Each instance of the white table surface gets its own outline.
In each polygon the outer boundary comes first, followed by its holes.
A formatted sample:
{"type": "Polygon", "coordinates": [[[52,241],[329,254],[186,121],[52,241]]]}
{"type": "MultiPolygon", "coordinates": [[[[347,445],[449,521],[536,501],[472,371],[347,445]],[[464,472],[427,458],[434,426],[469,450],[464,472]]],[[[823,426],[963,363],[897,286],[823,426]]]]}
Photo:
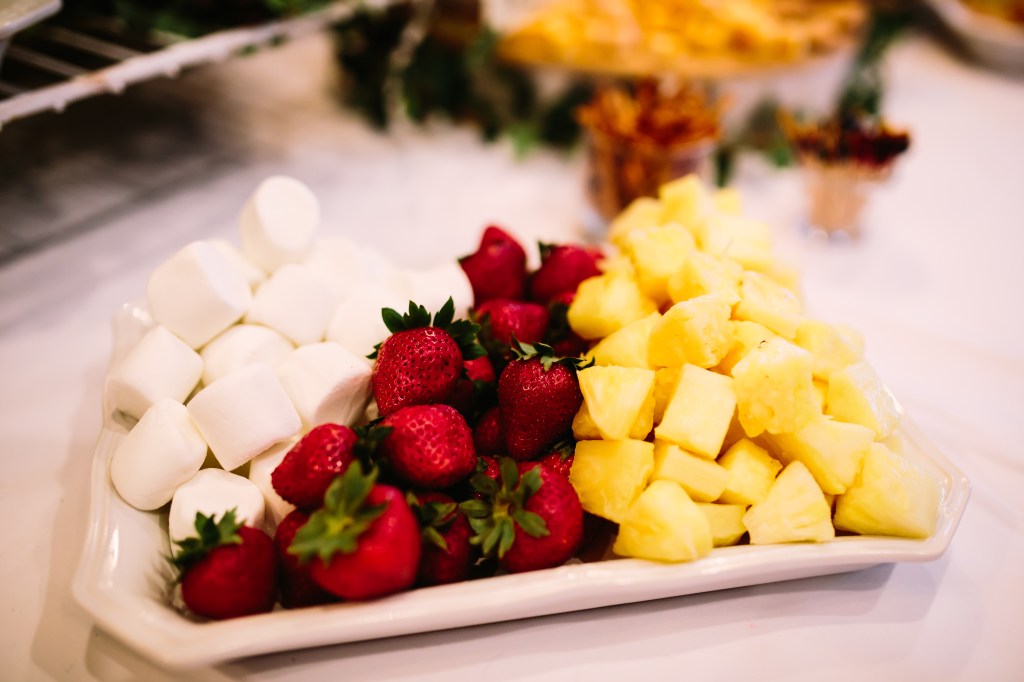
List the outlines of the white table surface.
{"type": "Polygon", "coordinates": [[[526,238],[576,238],[581,205],[579,160],[541,152],[520,163],[505,146],[480,146],[471,132],[438,126],[430,134],[405,129],[385,138],[330,110],[325,42],[312,40],[188,78],[185,87],[230,90],[231,111],[212,105],[206,130],[240,136],[226,163],[201,164],[186,177],[93,219],[92,230],[0,267],[0,519],[0,679],[63,679],[487,680],[732,679],[1024,680],[1020,619],[1024,605],[1024,451],[1024,303],[1024,84],[965,64],[923,39],[897,47],[891,62],[889,116],[912,127],[915,140],[895,179],[872,197],[865,240],[845,247],[808,240],[798,230],[800,191],[797,177],[745,163],[738,178],[752,214],[772,221],[781,251],[804,266],[807,306],[820,317],[854,324],[867,335],[869,358],[926,433],[970,476],[974,491],[959,530],[945,556],[929,564],[886,565],[855,573],[451,631],[260,657],[173,677],[98,630],[68,590],[83,543],[92,452],[100,427],[100,392],[111,342],[109,319],[121,302],[141,298],[148,271],[190,239],[234,235],[233,218],[256,181],[271,173],[290,173],[311,184],[323,203],[324,234],[343,233],[391,252],[398,262],[422,266],[471,250],[483,224],[496,219],[526,238]]]}

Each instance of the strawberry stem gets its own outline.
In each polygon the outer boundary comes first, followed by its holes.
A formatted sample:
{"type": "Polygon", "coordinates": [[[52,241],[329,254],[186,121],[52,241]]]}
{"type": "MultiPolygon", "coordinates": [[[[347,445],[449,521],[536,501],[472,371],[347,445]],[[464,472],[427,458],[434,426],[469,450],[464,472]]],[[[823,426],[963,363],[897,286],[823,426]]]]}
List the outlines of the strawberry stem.
{"type": "Polygon", "coordinates": [[[238,532],[243,524],[236,520],[237,508],[232,508],[223,514],[220,520],[216,521],[216,514],[207,516],[197,511],[194,524],[197,535],[173,542],[180,548],[169,560],[183,573],[192,566],[197,563],[213,549],[222,545],[241,544],[242,538],[238,532]]]}
{"type": "Polygon", "coordinates": [[[475,474],[470,481],[475,490],[480,493],[483,499],[472,499],[461,503],[460,508],[467,517],[474,532],[471,543],[480,546],[485,557],[495,553],[501,559],[514,544],[516,525],[531,537],[543,537],[549,534],[545,521],[541,516],[523,509],[527,500],[542,487],[543,481],[538,471],[532,468],[520,477],[516,461],[504,456],[499,462],[500,483],[483,474],[475,474]]]}

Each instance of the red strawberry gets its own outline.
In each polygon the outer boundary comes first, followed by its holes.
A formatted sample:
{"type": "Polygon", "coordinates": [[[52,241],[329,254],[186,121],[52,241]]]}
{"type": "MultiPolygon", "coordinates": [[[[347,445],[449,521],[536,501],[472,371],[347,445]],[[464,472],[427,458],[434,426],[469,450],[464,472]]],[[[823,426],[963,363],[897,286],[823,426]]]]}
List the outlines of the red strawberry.
{"type": "Polygon", "coordinates": [[[271,611],[275,601],[277,575],[274,543],[264,531],[237,523],[234,508],[224,514],[220,520],[197,513],[195,526],[197,535],[178,542],[179,549],[171,561],[181,570],[182,597],[187,607],[196,614],[211,619],[224,619],[271,611]]]}
{"type": "Polygon", "coordinates": [[[548,304],[549,318],[549,326],[544,341],[553,348],[556,355],[564,357],[576,357],[585,353],[588,348],[587,342],[574,332],[568,323],[567,314],[568,309],[575,297],[575,291],[571,292],[564,292],[553,297],[548,304]]]}
{"type": "Polygon", "coordinates": [[[398,478],[412,486],[427,489],[442,489],[450,487],[471,474],[477,463],[471,430],[462,415],[449,405],[416,405],[402,408],[384,418],[379,426],[390,427],[391,432],[381,440],[378,450],[379,455],[398,478]]]}
{"type": "Polygon", "coordinates": [[[371,599],[409,588],[415,580],[421,553],[420,529],[401,491],[391,486],[376,484],[377,469],[365,475],[358,461],[332,483],[325,496],[324,507],[311,515],[307,522],[296,534],[289,551],[304,562],[312,560],[310,571],[314,580],[329,592],[345,599],[356,600],[371,599]]]}
{"type": "Polygon", "coordinates": [[[555,450],[541,458],[539,461],[547,465],[568,479],[574,459],[574,444],[570,439],[555,446],[555,450]]]}
{"type": "Polygon", "coordinates": [[[503,458],[500,465],[501,477],[499,482],[481,475],[474,476],[473,484],[486,498],[482,500],[470,500],[459,505],[468,517],[475,533],[472,543],[480,545],[485,555],[497,554],[500,564],[508,571],[514,573],[553,567],[562,564],[578,550],[582,536],[583,512],[577,494],[568,480],[546,465],[538,462],[517,464],[509,458],[503,458]]]}
{"type": "Polygon", "coordinates": [[[542,340],[547,330],[549,319],[548,310],[540,304],[504,299],[492,299],[477,306],[473,312],[474,316],[481,325],[480,337],[485,347],[494,354],[501,355],[506,354],[514,338],[525,343],[534,343],[542,340]]]}
{"type": "Polygon", "coordinates": [[[496,480],[500,477],[500,471],[498,461],[495,457],[484,455],[478,458],[477,472],[496,480]]]}
{"type": "Polygon", "coordinates": [[[494,392],[496,388],[496,377],[492,363],[487,355],[463,361],[465,376],[460,379],[453,390],[444,402],[453,406],[468,419],[472,419],[486,404],[494,400],[494,392]]]}
{"type": "Polygon", "coordinates": [[[508,454],[518,460],[532,459],[548,451],[556,443],[570,434],[573,418],[580,409],[583,400],[576,373],[581,361],[554,356],[552,347],[541,344],[518,344],[514,350],[519,357],[507,366],[499,379],[498,392],[501,425],[508,454]]]}
{"type": "Polygon", "coordinates": [[[473,437],[477,456],[489,455],[506,454],[506,449],[500,421],[500,410],[496,405],[483,413],[473,431],[473,437]]]}
{"type": "Polygon", "coordinates": [[[568,292],[575,292],[579,284],[584,280],[601,274],[597,264],[603,256],[599,249],[574,245],[555,245],[539,243],[542,262],[541,266],[533,275],[529,284],[530,299],[534,301],[546,304],[556,295],[568,292]]]}
{"type": "Polygon", "coordinates": [[[370,357],[376,358],[372,379],[373,394],[381,415],[387,415],[404,406],[442,402],[449,396],[462,375],[464,360],[482,356],[485,350],[475,341],[479,326],[465,320],[454,321],[454,304],[451,297],[432,319],[425,308],[410,301],[408,314],[402,315],[391,309],[383,309],[382,316],[391,334],[370,357]]]}
{"type": "Polygon", "coordinates": [[[460,263],[472,286],[476,306],[492,298],[524,299],[526,276],[526,253],[514,238],[496,226],[489,226],[484,231],[477,251],[460,259],[460,263]]]}
{"type": "Polygon", "coordinates": [[[422,528],[423,546],[418,575],[418,583],[424,585],[446,584],[466,580],[473,562],[473,553],[470,541],[472,533],[468,520],[451,497],[438,492],[424,492],[408,495],[407,499],[422,528]]]}
{"type": "Polygon", "coordinates": [[[281,569],[280,582],[281,604],[287,608],[297,608],[330,602],[335,600],[334,596],[322,588],[312,577],[310,563],[302,564],[297,557],[288,552],[296,533],[309,520],[309,514],[300,509],[295,509],[283,518],[276,529],[274,541],[281,569]]]}

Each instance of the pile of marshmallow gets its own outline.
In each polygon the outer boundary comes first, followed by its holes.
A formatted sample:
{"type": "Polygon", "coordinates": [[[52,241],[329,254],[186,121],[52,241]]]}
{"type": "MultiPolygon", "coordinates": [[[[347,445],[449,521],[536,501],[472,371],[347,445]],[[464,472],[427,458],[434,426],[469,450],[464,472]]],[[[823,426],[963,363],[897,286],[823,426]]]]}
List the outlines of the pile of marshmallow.
{"type": "Polygon", "coordinates": [[[237,519],[270,532],[293,507],[275,494],[270,475],[303,432],[327,422],[354,426],[373,414],[370,383],[373,366],[366,356],[389,334],[381,318],[381,308],[407,309],[410,299],[435,311],[451,296],[461,314],[474,303],[471,285],[456,261],[425,271],[400,270],[379,254],[340,237],[314,239],[321,215],[314,193],[297,180],[278,176],[264,180],[247,202],[240,216],[240,249],[225,241],[192,242],[155,269],[147,283],[147,300],[155,324],[111,371],[106,386],[108,406],[137,422],[116,448],[110,464],[111,481],[122,499],[139,510],[158,510],[170,501],[169,534],[171,542],[193,535],[196,512],[218,516],[235,507],[237,519]]]}

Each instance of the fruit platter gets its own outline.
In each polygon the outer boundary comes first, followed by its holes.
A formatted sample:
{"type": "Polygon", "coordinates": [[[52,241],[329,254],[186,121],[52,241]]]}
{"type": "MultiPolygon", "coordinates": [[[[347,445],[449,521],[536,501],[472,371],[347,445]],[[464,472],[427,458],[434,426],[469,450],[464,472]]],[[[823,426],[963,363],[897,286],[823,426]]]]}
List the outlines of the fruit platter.
{"type": "Polygon", "coordinates": [[[198,240],[167,258],[148,279],[144,304],[126,306],[114,320],[114,351],[103,398],[104,428],[93,461],[89,533],[73,586],[76,597],[102,627],[166,668],[188,668],[257,654],[447,629],[849,571],[889,562],[933,560],[947,549],[970,494],[966,477],[916,429],[866,360],[863,339],[854,329],[815,318],[803,309],[798,273],[773,256],[769,226],[745,216],[737,192],[711,189],[693,175],[662,186],[658,198],[639,198],[611,223],[607,245],[540,244],[540,267],[530,272],[526,250],[508,229],[485,227],[478,250],[429,269],[410,271],[341,236],[320,236],[317,198],[296,179],[273,176],[259,185],[240,212],[238,243],[198,240]]]}

